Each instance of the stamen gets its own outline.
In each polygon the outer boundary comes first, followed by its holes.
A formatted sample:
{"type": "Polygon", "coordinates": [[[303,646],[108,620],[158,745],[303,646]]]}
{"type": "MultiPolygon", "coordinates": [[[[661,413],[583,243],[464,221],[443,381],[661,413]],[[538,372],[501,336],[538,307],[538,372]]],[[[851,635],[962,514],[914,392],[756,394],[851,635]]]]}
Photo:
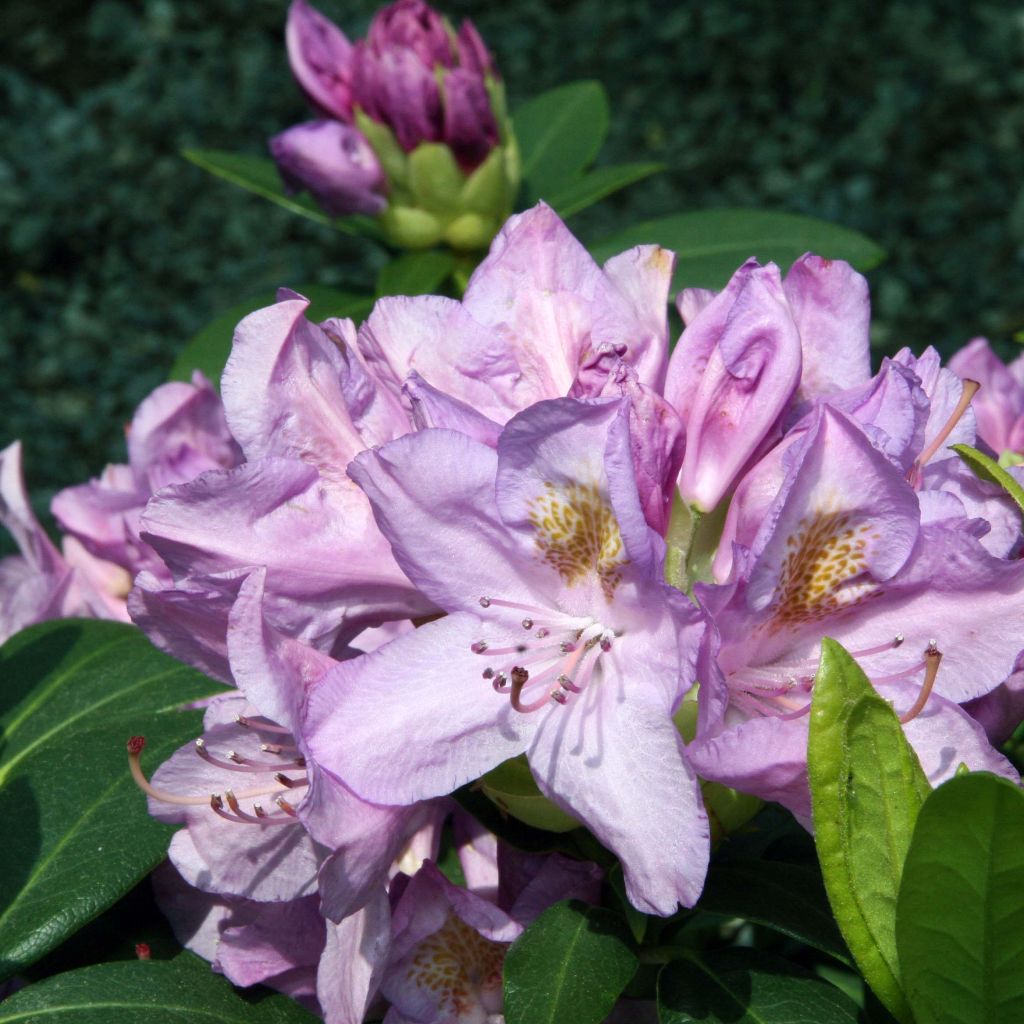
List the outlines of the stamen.
{"type": "Polygon", "coordinates": [[[942,654],[937,648],[935,640],[930,640],[925,656],[926,671],[921,690],[916,701],[907,712],[899,717],[900,724],[905,724],[917,717],[924,708],[932,692],[942,658],[942,654]]]}
{"type": "Polygon", "coordinates": [[[277,806],[288,815],[292,817],[297,817],[297,812],[293,806],[281,796],[279,796],[274,799],[277,806]]]}
{"type": "Polygon", "coordinates": [[[964,378],[961,396],[953,411],[943,427],[932,441],[917,458],[906,476],[916,487],[919,482],[920,471],[939,450],[950,435],[970,405],[974,396],[980,388],[980,384],[976,381],[964,378]]]}
{"type": "Polygon", "coordinates": [[[499,607],[521,611],[536,615],[538,614],[543,616],[550,615],[550,611],[537,606],[501,599],[489,597],[482,597],[478,600],[482,608],[499,607]]]}
{"type": "Polygon", "coordinates": [[[235,715],[235,721],[238,725],[255,730],[291,736],[291,730],[265,720],[258,720],[240,715],[235,715]]]}
{"type": "Polygon", "coordinates": [[[499,672],[494,675],[492,683],[492,688],[499,693],[504,693],[508,691],[508,678],[505,673],[499,672]]]}
{"type": "Polygon", "coordinates": [[[300,756],[289,762],[262,762],[243,757],[233,750],[227,753],[227,762],[211,754],[206,746],[204,739],[200,737],[195,740],[195,751],[202,759],[215,766],[227,770],[252,774],[278,770],[282,768],[292,768],[301,769],[305,767],[305,759],[300,756]]]}
{"type": "Polygon", "coordinates": [[[527,617],[522,620],[521,624],[523,628],[528,631],[533,629],[534,624],[533,619],[527,617]]]}

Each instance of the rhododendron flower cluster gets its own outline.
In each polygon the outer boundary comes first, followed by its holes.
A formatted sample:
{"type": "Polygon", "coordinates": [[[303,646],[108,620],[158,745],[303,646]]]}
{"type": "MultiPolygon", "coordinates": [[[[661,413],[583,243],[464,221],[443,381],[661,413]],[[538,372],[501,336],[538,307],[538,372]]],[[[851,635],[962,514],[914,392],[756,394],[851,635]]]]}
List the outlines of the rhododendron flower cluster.
{"type": "MultiPolygon", "coordinates": [[[[658,246],[638,246],[599,265],[544,204],[508,220],[461,297],[384,297],[364,323],[307,320],[308,301],[291,291],[239,323],[218,398],[202,380],[158,392],[140,410],[129,437],[130,465],[57,497],[54,513],[89,558],[136,578],[126,609],[159,647],[233,686],[207,706],[202,735],[147,776],[142,737],[129,741],[130,764],[155,816],[178,825],[159,896],[182,940],[239,985],[266,982],[344,1024],[386,1005],[388,1024],[501,1020],[501,966],[510,943],[549,905],[568,896],[596,902],[607,864],[621,864],[624,896],[638,911],[666,918],[699,901],[712,849],[706,782],[782,804],[811,827],[806,736],[823,637],[839,639],[895,711],[930,783],[950,778],[961,764],[1019,780],[993,744],[1020,713],[1016,671],[1024,644],[1024,582],[1019,511],[998,484],[976,477],[948,446],[958,443],[1017,453],[1022,384],[977,341],[944,368],[936,352],[902,352],[870,371],[868,286],[849,265],[806,254],[783,276],[774,264],[743,263],[720,293],[686,289],[676,300],[685,327],[672,349],[667,315],[674,256],[658,246]],[[538,798],[589,832],[600,867],[581,856],[524,854],[480,825],[463,799],[508,764],[525,762],[538,798]],[[444,836],[452,837],[461,872],[439,867],[444,836]],[[692,557],[698,533],[709,555],[692,557]]],[[[94,607],[98,576],[55,549],[36,526],[17,483],[15,448],[4,461],[4,512],[24,551],[4,576],[34,579],[35,618],[94,607]]],[[[301,81],[319,104],[340,115],[363,102],[364,72],[337,76],[315,58],[314,47],[349,47],[299,4],[290,43],[307,61],[301,81]]],[[[362,43],[367,61],[432,61],[452,40],[401,2],[362,43]]],[[[463,66],[487,70],[474,34],[462,30],[463,66]]]]}

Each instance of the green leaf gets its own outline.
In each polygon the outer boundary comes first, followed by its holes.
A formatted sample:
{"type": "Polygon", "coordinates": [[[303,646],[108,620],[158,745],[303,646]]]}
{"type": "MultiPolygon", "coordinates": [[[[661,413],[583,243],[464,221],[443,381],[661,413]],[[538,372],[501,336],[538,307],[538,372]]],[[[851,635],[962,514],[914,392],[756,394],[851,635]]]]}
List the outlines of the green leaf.
{"type": "Polygon", "coordinates": [[[740,918],[768,927],[827,953],[844,963],[853,963],[830,910],[820,872],[809,866],[764,860],[763,861],[712,863],[697,909],[740,918]]]}
{"type": "Polygon", "coordinates": [[[612,912],[575,901],[557,903],[541,914],[513,944],[506,955],[504,970],[504,1013],[508,1024],[601,1024],[636,971],[639,962],[630,947],[629,932],[622,918],[612,912]]]}
{"type": "Polygon", "coordinates": [[[337,219],[327,214],[306,194],[290,195],[286,193],[273,160],[268,157],[214,150],[185,149],[181,154],[190,162],[211,174],[263,197],[291,212],[349,234],[381,239],[383,235],[374,218],[358,215],[337,219]]]}
{"type": "MultiPolygon", "coordinates": [[[[268,292],[241,302],[218,316],[189,341],[175,361],[169,376],[171,380],[190,380],[194,370],[199,370],[217,385],[230,353],[234,331],[239,322],[252,311],[274,304],[276,295],[268,292]]],[[[351,317],[359,321],[372,310],[373,299],[365,295],[339,291],[325,286],[306,284],[293,289],[311,300],[311,305],[305,314],[310,320],[319,321],[332,317],[351,317]]]]}
{"type": "Polygon", "coordinates": [[[986,1024],[1024,1020],[1024,794],[1018,786],[986,772],[953,778],[937,789],[921,808],[906,861],[899,896],[896,930],[904,986],[918,1024],[986,1024]]]}
{"type": "Polygon", "coordinates": [[[37,960],[125,894],[165,857],[171,829],[151,819],[128,770],[125,743],[133,733],[148,736],[148,764],[154,767],[201,729],[200,712],[179,713],[178,706],[221,690],[222,686],[156,650],[138,629],[125,624],[93,620],[60,620],[29,628],[0,647],[0,728],[4,740],[0,756],[0,819],[6,826],[0,893],[0,978],[37,960]]]}
{"type": "Polygon", "coordinates": [[[319,1019],[288,998],[277,994],[243,1000],[223,977],[214,974],[208,965],[187,954],[172,961],[122,962],[101,964],[58,975],[21,990],[0,1004],[0,1024],[42,1024],[43,1020],[64,1024],[110,1024],[117,1021],[133,1024],[315,1024],[319,1019]]]}
{"type": "Polygon", "coordinates": [[[556,193],[543,196],[560,216],[565,219],[616,192],[663,170],[665,165],[657,163],[629,163],[597,168],[565,186],[556,193]]]}
{"type": "Polygon", "coordinates": [[[513,128],[519,146],[522,176],[535,194],[546,196],[568,186],[597,156],[608,132],[610,117],[607,95],[602,85],[595,81],[581,81],[558,87],[533,98],[518,109],[512,118],[513,128]]]}
{"type": "Polygon", "coordinates": [[[979,479],[996,484],[1003,488],[1020,508],[1024,512],[1024,489],[1011,474],[996,461],[973,447],[963,444],[955,444],[950,446],[979,479]]]}
{"type": "Polygon", "coordinates": [[[863,976],[884,1004],[901,1021],[912,1019],[899,982],[895,934],[896,903],[902,869],[918,811],[931,790],[891,705],[878,695],[855,660],[835,641],[825,637],[813,692],[808,745],[808,767],[816,842],[826,889],[836,920],[863,976]]]}
{"type": "Polygon", "coordinates": [[[670,962],[660,973],[658,985],[658,1004],[659,1024],[847,1024],[857,1023],[859,1007],[834,986],[780,958],[753,949],[730,949],[670,962]]]}
{"type": "Polygon", "coordinates": [[[407,295],[411,296],[434,293],[443,283],[455,268],[455,257],[450,251],[433,249],[405,253],[383,266],[378,274],[376,289],[379,296],[407,295]]]}
{"type": "Polygon", "coordinates": [[[784,270],[807,250],[827,258],[846,260],[859,270],[867,270],[881,262],[885,254],[877,245],[858,232],[820,220],[795,214],[737,208],[688,212],[640,223],[590,247],[595,258],[602,260],[637,244],[657,243],[677,253],[674,287],[722,288],[737,268],[749,257],[775,262],[784,270]]]}

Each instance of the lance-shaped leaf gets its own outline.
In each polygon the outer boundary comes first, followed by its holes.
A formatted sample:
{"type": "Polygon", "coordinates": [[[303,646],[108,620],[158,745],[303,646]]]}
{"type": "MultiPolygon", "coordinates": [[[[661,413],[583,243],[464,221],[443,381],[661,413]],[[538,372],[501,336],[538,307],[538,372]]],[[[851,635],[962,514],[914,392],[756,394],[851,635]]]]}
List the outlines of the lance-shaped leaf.
{"type": "Polygon", "coordinates": [[[808,250],[830,259],[844,259],[859,270],[871,269],[884,259],[885,252],[859,232],[807,216],[750,209],[729,208],[681,213],[637,224],[589,248],[596,259],[604,259],[636,244],[658,244],[675,251],[677,258],[674,287],[722,288],[739,265],[751,257],[777,263],[783,271],[808,250]]]}
{"type": "Polygon", "coordinates": [[[630,947],[629,931],[623,919],[612,912],[575,901],[557,903],[540,915],[509,949],[504,964],[504,1012],[508,1024],[601,1024],[636,971],[639,962],[630,947]]]}
{"type": "Polygon", "coordinates": [[[906,861],[899,896],[896,931],[903,984],[918,1024],[984,1024],[1024,1020],[1024,792],[1007,780],[985,773],[955,777],[937,789],[921,808],[906,861]]]}
{"type": "Polygon", "coordinates": [[[697,909],[745,919],[770,928],[830,954],[844,963],[850,963],[850,956],[830,910],[820,874],[813,866],[764,860],[760,861],[738,861],[712,864],[697,909]]]}
{"type": "Polygon", "coordinates": [[[382,296],[405,295],[411,296],[432,293],[438,290],[455,268],[455,259],[452,253],[446,250],[425,250],[405,253],[384,265],[378,273],[376,286],[377,294],[382,296]]]}
{"type": "Polygon", "coordinates": [[[959,456],[978,478],[1001,486],[1024,512],[1024,487],[1003,467],[995,460],[973,447],[963,444],[955,444],[950,446],[959,456]]]}
{"type": "Polygon", "coordinates": [[[512,118],[514,131],[519,146],[523,178],[538,197],[545,198],[564,188],[577,177],[596,157],[608,132],[610,116],[607,95],[599,82],[582,81],[567,84],[543,93],[527,102],[516,111],[512,118]]]}
{"type": "Polygon", "coordinates": [[[181,153],[187,160],[211,174],[263,197],[291,212],[349,234],[380,239],[384,235],[374,219],[363,215],[355,215],[338,219],[327,214],[306,194],[292,196],[286,193],[273,160],[268,157],[214,150],[187,149],[181,153]]]}
{"type": "Polygon", "coordinates": [[[781,958],[754,949],[729,949],[700,955],[694,954],[666,965],[658,979],[658,1011],[660,1024],[853,1024],[859,1020],[857,1005],[837,988],[781,958]]]}
{"type": "Polygon", "coordinates": [[[596,168],[551,195],[548,202],[562,218],[566,219],[606,197],[665,169],[665,165],[657,163],[628,163],[596,168]]]}
{"type": "Polygon", "coordinates": [[[0,1004],[0,1024],[34,1024],[45,1021],[57,1024],[110,1024],[116,1020],[136,1024],[315,1024],[319,1019],[285,996],[269,994],[261,998],[242,1000],[225,979],[212,973],[208,965],[186,954],[171,961],[123,962],[101,964],[57,975],[22,990],[0,1004]]]}
{"type": "Polygon", "coordinates": [[[826,637],[814,686],[809,730],[808,767],[816,842],[826,890],[838,925],[864,977],[887,1008],[901,1021],[912,1020],[900,983],[895,934],[896,903],[904,861],[918,811],[931,789],[892,707],[878,695],[857,663],[838,643],[826,637]]]}
{"type": "Polygon", "coordinates": [[[0,821],[4,822],[3,870],[0,874],[0,979],[32,963],[120,898],[165,857],[171,829],[151,819],[128,771],[124,743],[133,734],[147,735],[149,763],[155,766],[201,728],[200,712],[180,713],[179,706],[217,692],[221,686],[156,650],[138,629],[124,624],[92,620],[61,620],[41,624],[14,636],[0,651],[0,730],[0,821]]]}

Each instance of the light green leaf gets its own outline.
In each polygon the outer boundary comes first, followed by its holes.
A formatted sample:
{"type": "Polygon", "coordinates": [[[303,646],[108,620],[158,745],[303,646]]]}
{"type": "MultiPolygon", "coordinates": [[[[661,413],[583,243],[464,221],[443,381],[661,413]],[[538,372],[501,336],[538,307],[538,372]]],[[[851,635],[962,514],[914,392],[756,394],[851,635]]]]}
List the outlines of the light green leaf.
{"type": "Polygon", "coordinates": [[[347,233],[381,239],[382,233],[373,218],[357,215],[341,218],[334,218],[327,214],[307,194],[287,195],[273,160],[267,157],[216,150],[185,149],[181,154],[190,162],[211,174],[263,197],[295,214],[347,233]]]}
{"type": "Polygon", "coordinates": [[[820,873],[814,867],[767,860],[759,861],[727,861],[712,864],[697,909],[745,919],[766,926],[825,952],[845,963],[851,963],[850,955],[831,913],[820,873]]]}
{"type": "Polygon", "coordinates": [[[986,773],[973,773],[947,781],[927,799],[918,817],[900,886],[896,930],[903,984],[918,1024],[990,1024],[1024,1020],[1024,793],[1009,781],[986,773]]]}
{"type": "Polygon", "coordinates": [[[597,168],[567,185],[554,194],[542,196],[564,220],[616,192],[663,170],[665,165],[657,163],[630,163],[597,168]]]}
{"type": "Polygon", "coordinates": [[[973,447],[963,444],[955,444],[950,446],[979,479],[999,485],[1006,491],[1022,511],[1024,511],[1024,489],[1010,473],[995,460],[973,447]]]}
{"type": "Polygon", "coordinates": [[[504,970],[504,1011],[507,1024],[601,1024],[636,971],[639,962],[630,947],[629,932],[622,918],[612,912],[575,901],[557,903],[538,917],[510,948],[506,956],[504,970]]]}
{"type": "Polygon", "coordinates": [[[558,87],[531,99],[517,110],[512,118],[513,128],[519,147],[522,176],[535,194],[546,197],[569,185],[596,157],[607,135],[610,117],[607,96],[602,85],[595,81],[581,81],[558,87]]]}
{"type": "Polygon", "coordinates": [[[449,250],[430,249],[425,251],[407,252],[381,267],[377,280],[377,294],[381,296],[405,295],[410,296],[434,293],[454,270],[456,258],[449,250]]]}
{"type": "Polygon", "coordinates": [[[638,244],[658,243],[678,254],[673,287],[722,288],[737,268],[750,257],[775,262],[784,270],[807,250],[826,258],[846,260],[859,270],[867,270],[881,262],[885,255],[882,249],[859,232],[810,217],[793,214],[736,208],[687,212],[641,223],[589,247],[595,258],[602,260],[638,244]]]}
{"type": "Polygon", "coordinates": [[[242,1000],[224,978],[213,973],[208,965],[189,955],[166,961],[116,962],[96,965],[58,975],[24,989],[0,1003],[0,1024],[114,1024],[119,1021],[125,1024],[316,1024],[319,1019],[285,996],[273,994],[242,1000]]]}
{"type": "Polygon", "coordinates": [[[171,829],[149,818],[144,799],[129,775],[125,745],[132,734],[147,735],[149,765],[154,767],[201,729],[201,713],[177,711],[180,705],[217,692],[224,687],[157,651],[138,629],[125,624],[93,620],[60,620],[35,626],[13,637],[0,650],[0,731],[0,820],[5,823],[3,870],[0,874],[0,978],[15,972],[45,954],[124,895],[165,857],[171,829]]]}
{"type": "Polygon", "coordinates": [[[881,1001],[902,1022],[912,1019],[900,985],[895,936],[896,901],[905,857],[919,808],[930,792],[929,784],[890,704],[878,695],[855,660],[837,642],[825,637],[813,692],[808,745],[808,766],[816,844],[825,885],[835,918],[860,970],[881,1001]]]}
{"type": "MultiPolygon", "coordinates": [[[[199,370],[217,386],[230,353],[234,331],[240,321],[251,312],[270,305],[276,301],[276,294],[268,292],[240,303],[221,314],[192,338],[175,360],[168,379],[189,381],[194,370],[199,370]]],[[[365,295],[339,291],[322,285],[298,285],[294,290],[312,301],[305,315],[316,323],[330,317],[350,317],[358,321],[364,318],[372,308],[373,298],[365,295]]]]}
{"type": "Polygon", "coordinates": [[[658,983],[658,1024],[823,1024],[856,1024],[860,1008],[833,985],[778,957],[752,949],[729,949],[670,962],[660,973],[658,983]]]}

